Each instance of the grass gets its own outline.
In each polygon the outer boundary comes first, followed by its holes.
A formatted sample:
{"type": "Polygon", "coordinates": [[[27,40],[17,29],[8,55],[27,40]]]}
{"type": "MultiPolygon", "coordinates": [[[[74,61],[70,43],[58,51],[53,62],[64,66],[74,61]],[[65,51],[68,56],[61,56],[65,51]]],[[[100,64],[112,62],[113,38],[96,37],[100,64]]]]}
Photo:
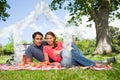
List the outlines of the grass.
{"type": "Polygon", "coordinates": [[[7,59],[8,59],[9,56],[5,56],[1,55],[0,58],[0,64],[5,64],[7,59]]]}
{"type": "MultiPolygon", "coordinates": [[[[33,71],[29,70],[25,70],[11,71],[13,70],[9,71],[0,71],[0,80],[119,80],[120,78],[119,73],[120,75],[120,55],[116,55],[117,59],[117,63],[112,65],[113,68],[110,70],[94,71],[95,70],[85,69],[87,70],[79,69],[74,69],[58,70],[45,70],[47,71],[38,70],[34,71],[33,69],[33,71]]],[[[105,59],[109,57],[112,57],[110,56],[103,56],[99,55],[92,58],[92,57],[88,55],[89,56],[85,56],[91,59],[95,60],[99,58],[100,59],[105,59]]],[[[7,56],[4,56],[0,57],[0,64],[3,64],[8,57],[7,56]]]]}

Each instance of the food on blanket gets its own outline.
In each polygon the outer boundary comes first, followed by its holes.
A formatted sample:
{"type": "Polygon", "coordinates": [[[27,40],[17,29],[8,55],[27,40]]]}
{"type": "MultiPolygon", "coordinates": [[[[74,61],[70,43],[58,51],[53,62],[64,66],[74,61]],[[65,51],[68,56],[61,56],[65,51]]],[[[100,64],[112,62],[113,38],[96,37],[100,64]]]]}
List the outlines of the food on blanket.
{"type": "Polygon", "coordinates": [[[29,64],[32,66],[36,66],[36,63],[32,62],[29,64]]]}

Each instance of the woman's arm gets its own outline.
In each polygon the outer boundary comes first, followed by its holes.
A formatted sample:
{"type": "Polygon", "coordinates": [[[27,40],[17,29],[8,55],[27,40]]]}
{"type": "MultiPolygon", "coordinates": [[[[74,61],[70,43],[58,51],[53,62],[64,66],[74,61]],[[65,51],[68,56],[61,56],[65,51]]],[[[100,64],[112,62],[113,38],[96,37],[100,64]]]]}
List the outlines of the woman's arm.
{"type": "Polygon", "coordinates": [[[59,53],[63,50],[58,50],[54,51],[54,56],[57,56],[59,54],[61,54],[59,53]]]}
{"type": "Polygon", "coordinates": [[[47,53],[44,53],[44,57],[45,61],[49,62],[49,58],[47,53]]]}

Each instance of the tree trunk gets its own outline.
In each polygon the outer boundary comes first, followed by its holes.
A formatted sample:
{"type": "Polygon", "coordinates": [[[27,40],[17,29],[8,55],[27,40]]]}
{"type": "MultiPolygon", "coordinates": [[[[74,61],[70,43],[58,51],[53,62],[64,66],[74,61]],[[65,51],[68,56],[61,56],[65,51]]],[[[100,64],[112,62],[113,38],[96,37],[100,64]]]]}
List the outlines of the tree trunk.
{"type": "Polygon", "coordinates": [[[96,9],[94,9],[92,15],[95,23],[96,31],[96,48],[93,54],[94,55],[99,53],[103,54],[104,53],[110,53],[112,50],[111,41],[109,37],[109,30],[108,32],[109,28],[108,24],[109,12],[109,2],[105,1],[107,2],[102,2],[102,0],[99,0],[99,2],[100,6],[96,9]]]}

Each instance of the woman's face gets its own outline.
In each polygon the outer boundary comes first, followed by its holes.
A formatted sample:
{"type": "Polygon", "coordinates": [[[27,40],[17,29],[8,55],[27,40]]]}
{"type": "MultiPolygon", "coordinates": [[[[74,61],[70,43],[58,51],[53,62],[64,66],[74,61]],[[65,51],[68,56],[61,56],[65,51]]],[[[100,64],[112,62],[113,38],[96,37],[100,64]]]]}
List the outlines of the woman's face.
{"type": "Polygon", "coordinates": [[[39,46],[41,45],[43,37],[41,35],[37,34],[33,40],[34,44],[34,45],[39,46]]]}
{"type": "Polygon", "coordinates": [[[54,45],[55,39],[56,38],[51,35],[46,35],[46,40],[49,45],[54,45]]]}

